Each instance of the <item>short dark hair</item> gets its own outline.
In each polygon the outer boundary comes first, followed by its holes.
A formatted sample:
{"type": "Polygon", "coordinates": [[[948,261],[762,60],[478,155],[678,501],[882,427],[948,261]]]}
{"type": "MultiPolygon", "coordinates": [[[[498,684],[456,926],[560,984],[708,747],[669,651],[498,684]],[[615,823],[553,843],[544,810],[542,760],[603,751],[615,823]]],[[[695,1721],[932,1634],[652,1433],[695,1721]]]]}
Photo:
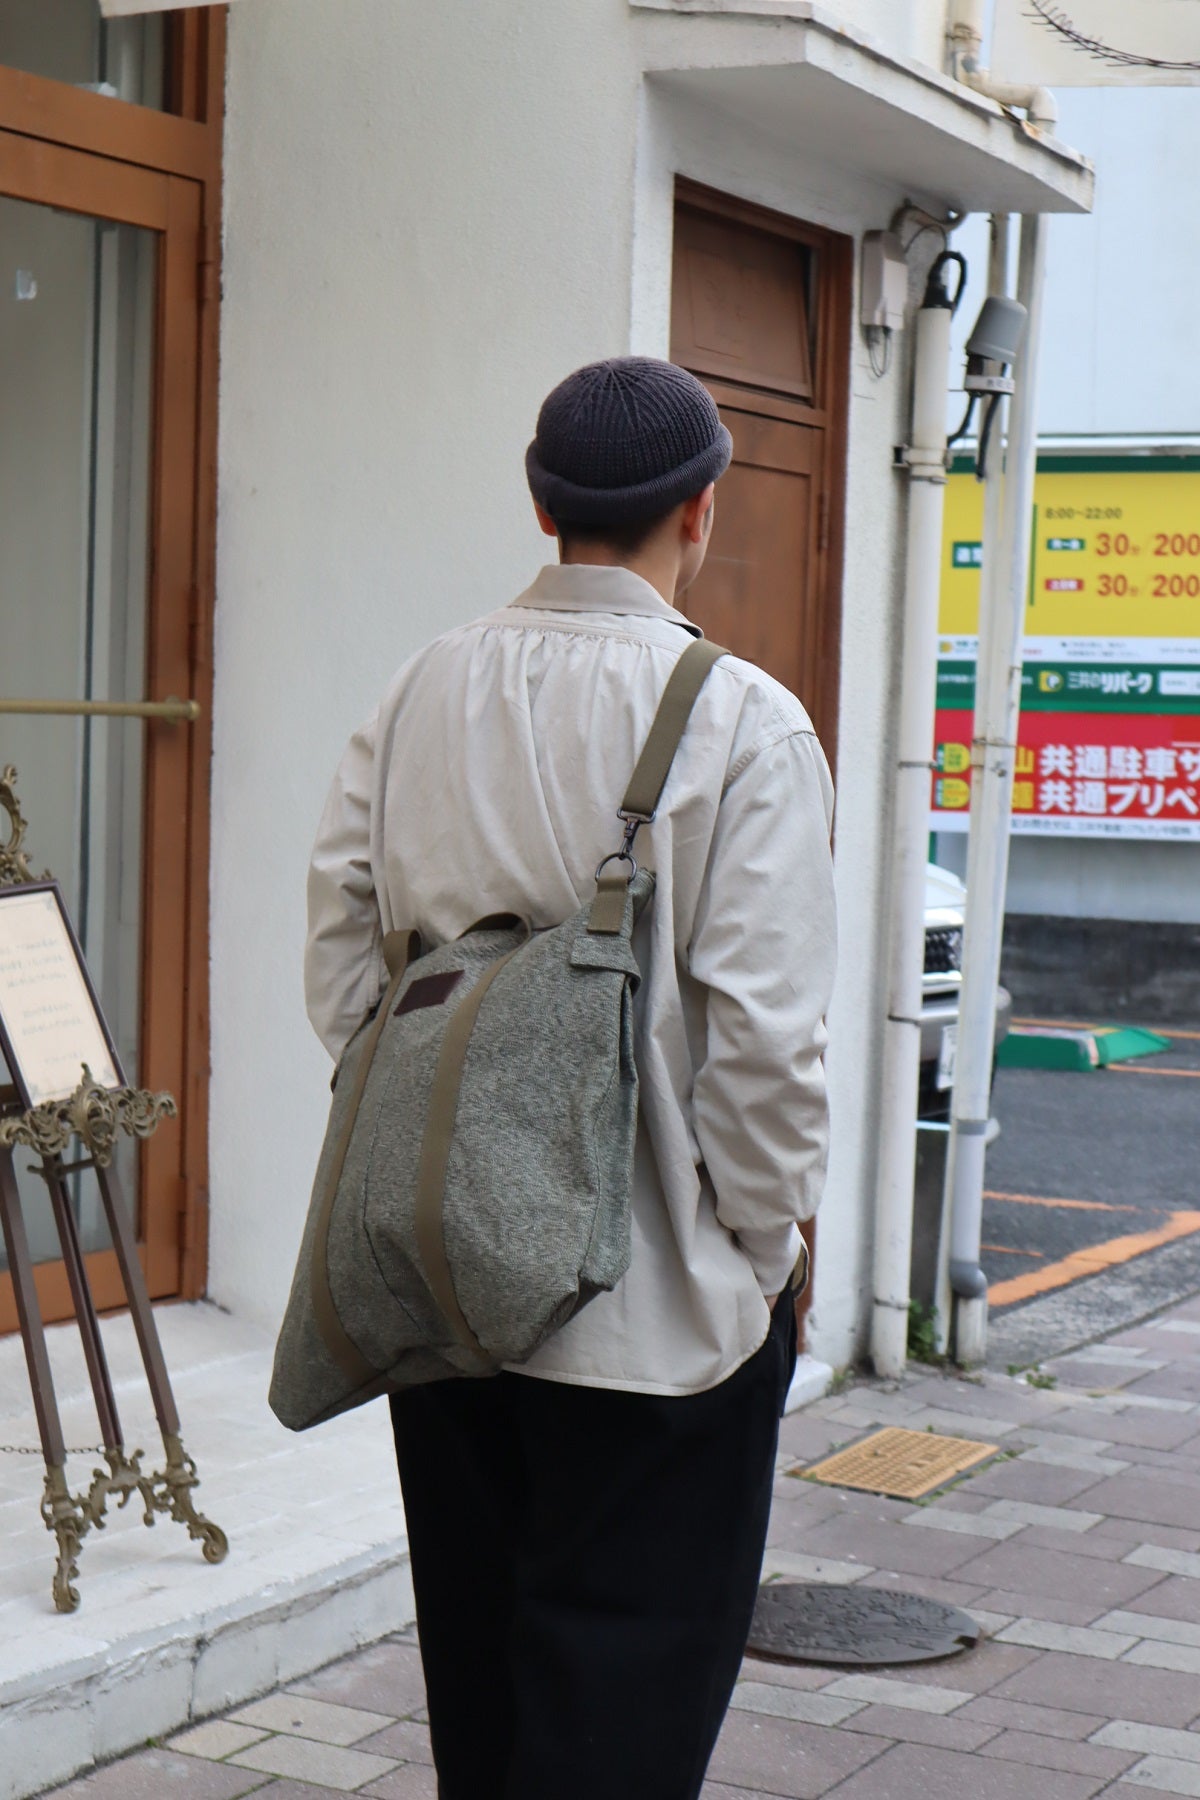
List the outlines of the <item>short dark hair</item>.
{"type": "Polygon", "coordinates": [[[554,520],[555,526],[565,550],[601,545],[623,556],[633,556],[639,552],[670,515],[668,511],[647,519],[614,521],[604,524],[582,523],[554,520]]]}

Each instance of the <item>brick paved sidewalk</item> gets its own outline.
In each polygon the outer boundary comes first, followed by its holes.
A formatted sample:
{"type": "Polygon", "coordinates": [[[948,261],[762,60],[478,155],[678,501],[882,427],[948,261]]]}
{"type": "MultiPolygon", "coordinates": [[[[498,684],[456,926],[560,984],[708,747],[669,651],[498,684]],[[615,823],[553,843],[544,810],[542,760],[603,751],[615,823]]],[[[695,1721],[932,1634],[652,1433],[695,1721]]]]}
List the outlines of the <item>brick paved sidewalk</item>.
{"type": "MultiPolygon", "coordinates": [[[[1199,1299],[1158,1320],[1047,1366],[1057,1385],[1039,1389],[997,1374],[969,1380],[916,1370],[896,1387],[861,1382],[785,1423],[766,1573],[901,1588],[963,1605],[988,1633],[973,1652],[941,1663],[867,1674],[747,1662],[711,1770],[705,1800],[961,1800],[1128,1800],[1145,1791],[1200,1797],[1200,1320],[1199,1299]],[[1004,1455],[928,1503],[915,1506],[817,1486],[796,1478],[793,1471],[884,1423],[998,1442],[1004,1455]]],[[[380,1800],[421,1800],[434,1796],[418,1652],[407,1635],[366,1650],[309,1679],[57,1789],[58,1800],[235,1800],[249,1792],[268,1800],[323,1800],[348,1791],[380,1800]]]]}

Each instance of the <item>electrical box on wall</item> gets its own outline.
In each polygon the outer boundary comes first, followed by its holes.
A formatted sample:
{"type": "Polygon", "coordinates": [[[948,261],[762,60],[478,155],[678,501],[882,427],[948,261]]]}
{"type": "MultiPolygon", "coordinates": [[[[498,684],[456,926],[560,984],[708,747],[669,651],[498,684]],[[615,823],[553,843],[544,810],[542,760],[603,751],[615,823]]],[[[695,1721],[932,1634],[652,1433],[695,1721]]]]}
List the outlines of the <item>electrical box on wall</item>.
{"type": "Polygon", "coordinates": [[[864,235],[862,251],[861,322],[865,328],[883,328],[890,331],[901,329],[904,325],[908,294],[908,266],[903,245],[898,235],[889,231],[872,231],[864,235]]]}

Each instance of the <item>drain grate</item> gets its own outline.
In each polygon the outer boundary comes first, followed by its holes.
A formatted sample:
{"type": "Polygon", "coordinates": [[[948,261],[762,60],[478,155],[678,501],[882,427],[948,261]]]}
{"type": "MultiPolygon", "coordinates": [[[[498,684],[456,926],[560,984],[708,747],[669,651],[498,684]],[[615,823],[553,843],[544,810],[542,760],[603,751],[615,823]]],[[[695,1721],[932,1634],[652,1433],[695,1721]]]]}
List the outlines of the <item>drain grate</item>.
{"type": "Polygon", "coordinates": [[[747,1651],[766,1660],[873,1667],[924,1661],[955,1655],[973,1647],[979,1638],[979,1626],[963,1611],[923,1597],[886,1589],[826,1584],[772,1582],[760,1586],[747,1651]]]}
{"type": "Polygon", "coordinates": [[[888,1428],[880,1431],[804,1471],[805,1477],[827,1484],[853,1488],[904,1499],[920,1499],[960,1473],[997,1454],[997,1446],[898,1428],[888,1428]]]}

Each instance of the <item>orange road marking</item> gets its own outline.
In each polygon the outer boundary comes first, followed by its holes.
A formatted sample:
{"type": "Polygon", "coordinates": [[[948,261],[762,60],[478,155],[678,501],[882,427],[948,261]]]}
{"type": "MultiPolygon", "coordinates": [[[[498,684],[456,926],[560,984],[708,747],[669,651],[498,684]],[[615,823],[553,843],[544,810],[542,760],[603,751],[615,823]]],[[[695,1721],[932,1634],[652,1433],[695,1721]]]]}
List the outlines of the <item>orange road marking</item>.
{"type": "Polygon", "coordinates": [[[1060,1261],[990,1286],[988,1298],[991,1306],[1000,1307],[1066,1286],[1080,1279],[1126,1262],[1149,1251],[1200,1231],[1200,1211],[1175,1211],[1165,1225],[1156,1230],[1119,1238],[1074,1252],[1060,1261]]]}
{"type": "Polygon", "coordinates": [[[984,1190],[984,1198],[1013,1203],[1074,1210],[1096,1210],[1114,1212],[1139,1213],[1148,1209],[1132,1206],[1077,1199],[1034,1196],[989,1190],[984,1190]]]}
{"type": "Polygon", "coordinates": [[[1077,1021],[1013,1016],[1011,1024],[1020,1027],[1055,1027],[1066,1030],[1093,1030],[1097,1028],[1093,1021],[1077,1021]]]}
{"type": "Polygon", "coordinates": [[[1044,1260],[1044,1253],[1028,1249],[1021,1249],[991,1244],[981,1244],[981,1250],[989,1253],[1020,1256],[1044,1260]]]}
{"type": "MultiPolygon", "coordinates": [[[[1113,1029],[1112,1026],[1099,1025],[1093,1021],[1088,1022],[1020,1017],[1013,1017],[1012,1024],[1023,1027],[1030,1026],[1058,1027],[1062,1029],[1095,1030],[1113,1029]]],[[[1141,1028],[1158,1030],[1159,1035],[1195,1040],[1200,1040],[1200,1031],[1179,1029],[1172,1027],[1143,1027],[1141,1028]]]]}
{"type": "Polygon", "coordinates": [[[1111,1064],[1104,1070],[1104,1074],[1118,1074],[1129,1073],[1162,1076],[1170,1076],[1200,1079],[1200,1069],[1188,1069],[1141,1066],[1130,1064],[1111,1064]]]}

